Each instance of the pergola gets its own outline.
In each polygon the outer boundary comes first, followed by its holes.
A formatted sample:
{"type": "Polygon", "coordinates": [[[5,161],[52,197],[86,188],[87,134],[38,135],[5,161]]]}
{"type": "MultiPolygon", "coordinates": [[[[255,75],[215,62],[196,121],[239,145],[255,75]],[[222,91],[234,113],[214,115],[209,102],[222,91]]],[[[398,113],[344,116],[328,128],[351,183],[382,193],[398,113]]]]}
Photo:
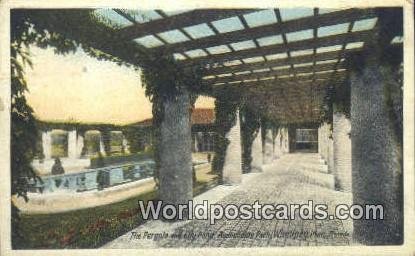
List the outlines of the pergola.
{"type": "Polygon", "coordinates": [[[374,9],[279,8],[281,9],[202,9],[167,12],[160,10],[148,10],[144,11],[119,9],[109,10],[96,10],[94,14],[118,28],[117,34],[121,40],[134,41],[150,55],[162,52],[165,55],[172,55],[184,69],[196,66],[203,67],[204,84],[219,88],[238,88],[254,98],[250,103],[254,108],[261,109],[278,121],[287,123],[298,122],[316,122],[320,119],[321,108],[328,90],[343,85],[348,74],[347,57],[354,53],[363,52],[377,41],[380,31],[388,30],[382,39],[396,48],[402,47],[402,29],[398,27],[390,31],[391,24],[383,24],[379,17],[390,20],[390,13],[379,12],[374,9]]]}
{"type": "MultiPolygon", "coordinates": [[[[348,9],[298,8],[259,9],[200,9],[171,12],[158,10],[99,9],[93,11],[94,16],[112,31],[110,36],[103,32],[96,38],[89,39],[91,46],[101,51],[137,65],[154,60],[162,56],[171,56],[178,70],[191,70],[197,67],[201,69],[203,78],[201,84],[210,88],[212,96],[220,96],[223,89],[230,88],[245,95],[246,104],[281,124],[297,124],[314,123],[319,125],[319,152],[335,178],[337,189],[352,193],[355,204],[379,203],[385,206],[385,220],[375,222],[360,220],[354,222],[355,238],[363,244],[396,244],[402,242],[403,219],[402,186],[402,131],[397,128],[402,126],[402,119],[394,120],[400,109],[393,97],[402,93],[402,85],[396,74],[402,62],[403,24],[402,8],[348,9]],[[333,95],[337,92],[344,93],[344,100],[350,106],[349,116],[334,108],[333,95]],[[332,108],[330,125],[321,118],[322,109],[332,108]]],[[[160,107],[164,118],[157,123],[159,146],[156,150],[158,157],[159,198],[165,202],[179,204],[192,199],[191,135],[189,121],[190,98],[188,90],[178,91],[174,97],[161,100],[160,107]]],[[[239,114],[222,116],[233,120],[223,137],[226,142],[222,176],[224,183],[235,185],[241,182],[241,143],[239,114]]],[[[275,160],[275,140],[270,129],[266,128],[264,142],[258,134],[251,142],[253,162],[258,163],[257,157],[261,155],[260,165],[275,160]]],[[[71,21],[69,34],[73,37],[86,35],[82,29],[76,29],[80,21],[71,21]]],[[[153,68],[151,72],[167,76],[162,68],[153,68]]],[[[277,137],[290,136],[279,128],[277,137]]],[[[175,76],[170,82],[174,85],[175,76]]]]}

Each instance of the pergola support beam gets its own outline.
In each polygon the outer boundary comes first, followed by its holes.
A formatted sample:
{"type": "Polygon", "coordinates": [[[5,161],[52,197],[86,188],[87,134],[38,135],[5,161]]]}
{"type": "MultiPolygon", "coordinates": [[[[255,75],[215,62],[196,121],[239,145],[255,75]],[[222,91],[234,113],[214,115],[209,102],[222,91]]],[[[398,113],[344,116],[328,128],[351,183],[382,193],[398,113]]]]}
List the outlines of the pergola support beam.
{"type": "Polygon", "coordinates": [[[190,112],[190,98],[188,90],[183,87],[179,94],[174,97],[165,98],[162,103],[163,115],[159,129],[159,142],[156,148],[159,158],[159,168],[158,172],[159,182],[159,197],[163,202],[176,205],[186,203],[193,198],[192,162],[191,147],[192,140],[191,137],[190,112]]]}
{"type": "Polygon", "coordinates": [[[388,105],[389,96],[386,92],[393,86],[399,87],[399,82],[395,80],[391,65],[381,60],[380,51],[373,50],[371,56],[367,57],[359,70],[351,71],[351,132],[352,154],[352,181],[353,203],[362,205],[369,204],[383,205],[384,219],[368,220],[354,220],[354,238],[357,242],[368,245],[376,245],[401,244],[403,240],[403,204],[402,145],[394,127],[395,120],[391,120],[391,112],[388,105]]]}

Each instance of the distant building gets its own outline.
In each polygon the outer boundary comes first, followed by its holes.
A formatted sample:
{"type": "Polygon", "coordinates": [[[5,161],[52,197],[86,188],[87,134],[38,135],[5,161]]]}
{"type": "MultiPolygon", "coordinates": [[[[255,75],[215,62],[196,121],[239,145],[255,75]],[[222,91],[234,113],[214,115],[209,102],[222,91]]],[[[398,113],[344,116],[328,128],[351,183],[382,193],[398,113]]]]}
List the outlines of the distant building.
{"type": "MultiPolygon", "coordinates": [[[[139,152],[140,151],[151,150],[153,139],[152,119],[147,119],[136,123],[120,126],[109,124],[93,124],[71,123],[48,122],[38,121],[41,132],[39,138],[38,149],[38,153],[35,161],[52,163],[54,158],[60,157],[64,165],[69,160],[87,160],[92,157],[100,155],[108,155],[139,152]]],[[[191,115],[192,133],[192,150],[195,152],[209,152],[214,150],[215,138],[214,126],[215,118],[215,114],[214,109],[197,108],[193,110],[191,115]]],[[[82,165],[88,165],[87,161],[82,165]]]]}

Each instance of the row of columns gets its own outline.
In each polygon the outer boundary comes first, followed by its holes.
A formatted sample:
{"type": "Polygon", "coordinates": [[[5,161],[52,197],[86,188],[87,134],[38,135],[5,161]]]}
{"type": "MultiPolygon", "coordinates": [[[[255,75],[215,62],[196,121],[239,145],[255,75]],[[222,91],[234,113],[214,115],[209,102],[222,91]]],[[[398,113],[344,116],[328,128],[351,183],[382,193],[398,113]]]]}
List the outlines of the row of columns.
{"type": "MultiPolygon", "coordinates": [[[[351,97],[351,120],[347,119],[343,114],[335,112],[333,118],[333,128],[328,124],[323,124],[319,129],[319,151],[328,167],[328,171],[334,175],[337,189],[347,192],[352,192],[354,204],[364,205],[369,204],[383,205],[385,215],[383,220],[353,220],[354,229],[353,236],[357,242],[364,244],[398,244],[402,242],[403,230],[402,161],[402,147],[394,126],[396,122],[391,121],[390,100],[387,93],[391,85],[398,82],[391,80],[395,77],[390,68],[382,63],[381,59],[374,58],[358,64],[364,68],[358,71],[351,71],[350,79],[351,97]]],[[[191,139],[190,129],[185,135],[183,132],[189,124],[189,105],[184,95],[173,98],[180,103],[174,104],[168,101],[164,104],[165,118],[160,127],[166,131],[161,133],[163,149],[171,148],[167,151],[160,151],[168,161],[161,161],[160,176],[161,200],[176,203],[183,203],[192,199],[191,186],[191,161],[183,161],[183,156],[191,157],[191,146],[187,144],[187,139],[191,139]],[[182,120],[174,120],[174,115],[167,114],[176,108],[180,108],[183,113],[187,113],[182,120]],[[186,164],[186,168],[178,162],[186,164]],[[173,177],[168,179],[162,177],[173,177]]],[[[223,170],[223,179],[226,184],[237,184],[241,182],[242,168],[239,114],[237,114],[235,123],[226,136],[230,142],[227,148],[223,170]]],[[[275,150],[271,153],[272,133],[265,131],[265,141],[261,142],[261,133],[257,133],[252,146],[252,169],[261,172],[263,163],[270,163],[271,159],[281,153],[282,149],[290,151],[291,141],[288,129],[288,146],[275,150]]]]}
{"type": "Polygon", "coordinates": [[[333,115],[333,124],[323,123],[318,130],[318,151],[325,165],[327,172],[333,174],[335,182],[335,188],[340,191],[351,192],[351,156],[350,121],[343,113],[335,112],[333,115]]]}
{"type": "Polygon", "coordinates": [[[333,174],[335,181],[335,189],[342,191],[352,193],[353,203],[361,205],[372,204],[383,206],[384,220],[353,220],[353,236],[356,241],[363,244],[374,245],[400,244],[403,240],[403,208],[402,145],[395,125],[396,121],[391,118],[390,100],[387,93],[391,85],[399,88],[399,84],[394,78],[391,66],[371,56],[362,70],[351,72],[350,84],[351,92],[351,105],[350,117],[346,117],[344,113],[334,110],[332,127],[326,123],[322,124],[318,130],[319,142],[319,153],[328,167],[328,171],[333,174]]]}
{"type": "Polygon", "coordinates": [[[334,166],[333,157],[334,150],[333,149],[334,145],[333,144],[333,140],[332,127],[329,123],[324,123],[319,127],[318,132],[318,151],[324,163],[327,167],[327,172],[329,173],[333,173],[334,166]]]}
{"type": "MultiPolygon", "coordinates": [[[[68,158],[73,159],[77,159],[81,158],[82,154],[85,144],[85,140],[83,136],[75,130],[67,131],[68,144],[67,145],[67,153],[68,158]]],[[[52,158],[52,136],[53,130],[51,130],[42,132],[42,147],[43,151],[44,159],[47,160],[52,158]]],[[[106,153],[103,139],[101,134],[99,141],[99,147],[98,151],[105,157],[106,153]]],[[[128,151],[128,141],[123,137],[122,143],[122,147],[128,151]]]]}
{"type": "MultiPolygon", "coordinates": [[[[277,129],[275,136],[272,129],[260,127],[255,133],[251,148],[251,155],[252,159],[251,164],[251,172],[262,172],[265,166],[271,164],[285,153],[289,153],[289,135],[287,127],[277,129]]],[[[239,184],[242,179],[242,165],[241,142],[241,129],[239,119],[239,115],[237,115],[235,124],[231,129],[226,136],[230,142],[226,152],[225,161],[222,173],[223,177],[223,183],[229,185],[239,184]]]]}

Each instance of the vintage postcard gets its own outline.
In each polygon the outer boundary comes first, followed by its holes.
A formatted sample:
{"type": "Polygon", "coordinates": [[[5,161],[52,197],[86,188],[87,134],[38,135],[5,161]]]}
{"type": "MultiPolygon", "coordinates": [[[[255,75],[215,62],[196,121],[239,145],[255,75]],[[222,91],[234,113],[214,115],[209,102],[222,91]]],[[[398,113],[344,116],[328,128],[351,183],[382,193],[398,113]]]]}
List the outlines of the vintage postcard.
{"type": "Polygon", "coordinates": [[[0,204],[0,255],[276,255],[415,255],[414,116],[414,6],[412,1],[187,1],[26,1],[0,0],[0,204]]]}

